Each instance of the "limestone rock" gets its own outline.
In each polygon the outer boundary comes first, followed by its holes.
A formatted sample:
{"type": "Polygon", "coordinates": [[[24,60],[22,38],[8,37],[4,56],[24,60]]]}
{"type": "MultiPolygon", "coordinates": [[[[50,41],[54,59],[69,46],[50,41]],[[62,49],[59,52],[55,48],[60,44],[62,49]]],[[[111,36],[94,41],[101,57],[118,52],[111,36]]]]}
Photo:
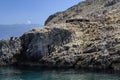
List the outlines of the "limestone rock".
{"type": "Polygon", "coordinates": [[[15,56],[19,54],[20,54],[21,44],[21,42],[19,38],[15,38],[11,37],[11,39],[5,40],[0,40],[0,65],[7,65],[12,64],[16,62],[16,60],[15,56]]]}
{"type": "Polygon", "coordinates": [[[69,42],[71,38],[71,34],[72,34],[71,32],[65,29],[54,27],[55,28],[52,28],[46,27],[42,29],[40,28],[33,29],[26,33],[22,35],[20,39],[21,39],[22,43],[22,48],[23,46],[22,52],[23,56],[29,59],[37,60],[43,57],[44,56],[50,55],[53,51],[56,51],[57,47],[67,43],[69,42]]]}

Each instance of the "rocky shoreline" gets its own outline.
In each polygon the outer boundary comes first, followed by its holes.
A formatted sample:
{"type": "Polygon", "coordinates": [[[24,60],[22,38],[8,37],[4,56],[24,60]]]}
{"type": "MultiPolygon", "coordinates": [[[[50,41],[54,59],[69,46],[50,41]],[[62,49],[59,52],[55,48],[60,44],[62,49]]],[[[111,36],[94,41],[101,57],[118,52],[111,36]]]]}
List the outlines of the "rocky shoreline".
{"type": "Polygon", "coordinates": [[[86,0],[86,1],[79,3],[79,4],[72,7],[63,12],[60,12],[52,15],[46,20],[45,25],[43,28],[36,28],[29,31],[25,33],[21,36],[17,38],[15,38],[11,37],[10,39],[6,40],[0,40],[0,66],[7,65],[14,65],[35,66],[46,67],[67,68],[82,68],[101,69],[105,69],[120,70],[120,27],[120,1],[118,0],[98,0],[100,1],[94,0],[86,0]]]}

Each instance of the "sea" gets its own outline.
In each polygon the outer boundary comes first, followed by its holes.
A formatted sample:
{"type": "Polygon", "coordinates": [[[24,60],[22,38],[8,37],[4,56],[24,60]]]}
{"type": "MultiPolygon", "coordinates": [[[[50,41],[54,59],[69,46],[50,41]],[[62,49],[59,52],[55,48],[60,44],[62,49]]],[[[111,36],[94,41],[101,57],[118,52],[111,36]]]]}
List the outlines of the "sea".
{"type": "Polygon", "coordinates": [[[37,24],[14,24],[12,25],[0,25],[0,39],[9,39],[11,37],[18,37],[25,33],[26,32],[32,29],[37,27],[41,27],[41,25],[37,24]]]}
{"type": "Polygon", "coordinates": [[[113,72],[106,72],[102,71],[104,72],[100,71],[100,72],[96,70],[96,71],[89,70],[77,69],[78,70],[70,69],[45,69],[33,67],[0,67],[0,80],[120,80],[120,74],[116,72],[117,73],[113,72]]]}
{"type": "MultiPolygon", "coordinates": [[[[0,80],[120,80],[120,72],[108,71],[110,70],[104,71],[93,70],[79,69],[44,69],[37,67],[27,67],[29,66],[19,67],[8,66],[6,67],[0,67],[0,80]]],[[[10,37],[19,37],[19,36],[33,28],[40,27],[40,25],[0,25],[0,39],[8,39],[10,37]]]]}

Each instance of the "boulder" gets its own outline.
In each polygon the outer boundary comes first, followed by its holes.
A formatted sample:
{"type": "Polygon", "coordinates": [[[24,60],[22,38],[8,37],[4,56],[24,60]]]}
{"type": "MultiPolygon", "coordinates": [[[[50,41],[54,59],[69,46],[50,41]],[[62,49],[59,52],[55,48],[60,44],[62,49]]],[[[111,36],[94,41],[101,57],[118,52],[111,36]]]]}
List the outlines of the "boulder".
{"type": "Polygon", "coordinates": [[[59,28],[47,28],[47,27],[42,29],[40,28],[33,29],[28,32],[24,34],[20,37],[22,46],[22,53],[21,55],[27,59],[34,60],[32,61],[37,60],[38,60],[44,56],[48,56],[49,55],[53,52],[56,51],[57,47],[67,43],[70,42],[71,36],[72,33],[69,31],[65,29],[59,28]]]}

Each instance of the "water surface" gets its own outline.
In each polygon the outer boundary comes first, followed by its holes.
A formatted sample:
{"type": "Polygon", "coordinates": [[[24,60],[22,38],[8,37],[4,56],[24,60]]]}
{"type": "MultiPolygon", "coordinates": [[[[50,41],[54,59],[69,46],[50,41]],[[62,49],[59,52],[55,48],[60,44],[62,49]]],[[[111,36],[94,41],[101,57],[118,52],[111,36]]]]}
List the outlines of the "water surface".
{"type": "Polygon", "coordinates": [[[0,25],[0,39],[8,39],[10,37],[18,37],[22,35],[24,33],[30,30],[31,29],[38,27],[40,27],[40,25],[36,24],[27,24],[29,25],[25,24],[15,24],[13,25],[0,25]]]}
{"type": "Polygon", "coordinates": [[[0,70],[0,80],[120,80],[120,74],[118,73],[114,73],[98,72],[89,71],[79,70],[65,70],[67,69],[62,70],[58,70],[54,69],[55,70],[51,69],[53,70],[48,69],[50,70],[35,68],[36,67],[32,68],[25,67],[23,68],[7,67],[1,67],[0,70]]]}

